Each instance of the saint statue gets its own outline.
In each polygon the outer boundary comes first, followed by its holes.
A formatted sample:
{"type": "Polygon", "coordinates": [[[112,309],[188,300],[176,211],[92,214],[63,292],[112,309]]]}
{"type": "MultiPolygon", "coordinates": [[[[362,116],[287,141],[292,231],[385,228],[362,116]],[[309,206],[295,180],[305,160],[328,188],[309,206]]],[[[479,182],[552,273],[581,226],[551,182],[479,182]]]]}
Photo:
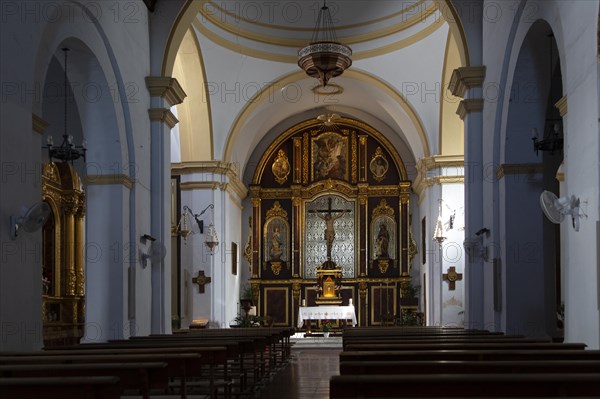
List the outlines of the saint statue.
{"type": "Polygon", "coordinates": [[[283,242],[281,238],[280,226],[275,226],[272,235],[271,239],[270,258],[273,261],[277,261],[281,260],[281,257],[283,253],[283,242]]]}
{"type": "Polygon", "coordinates": [[[384,259],[389,258],[389,242],[390,236],[387,227],[385,223],[380,223],[379,227],[379,231],[376,240],[375,244],[376,254],[377,258],[384,259]]]}

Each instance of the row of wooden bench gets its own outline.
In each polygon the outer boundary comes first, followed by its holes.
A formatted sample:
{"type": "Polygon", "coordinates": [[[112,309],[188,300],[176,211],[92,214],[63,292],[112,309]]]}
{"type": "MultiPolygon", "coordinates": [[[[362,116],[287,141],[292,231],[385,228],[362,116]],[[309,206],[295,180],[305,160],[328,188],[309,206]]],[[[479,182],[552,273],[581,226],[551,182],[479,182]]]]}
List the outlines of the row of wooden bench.
{"type": "Polygon", "coordinates": [[[191,331],[186,333],[132,338],[104,343],[86,344],[28,352],[0,352],[0,398],[40,398],[51,399],[56,398],[143,399],[236,397],[252,393],[286,362],[290,354],[290,337],[293,333],[293,329],[277,328],[251,328],[247,329],[217,329],[191,331]]]}
{"type": "Polygon", "coordinates": [[[600,398],[600,350],[586,350],[586,345],[579,343],[553,343],[548,340],[476,330],[433,327],[356,328],[344,330],[343,343],[344,349],[340,354],[340,375],[330,379],[330,398],[442,397],[507,397],[573,397],[600,398]]]}

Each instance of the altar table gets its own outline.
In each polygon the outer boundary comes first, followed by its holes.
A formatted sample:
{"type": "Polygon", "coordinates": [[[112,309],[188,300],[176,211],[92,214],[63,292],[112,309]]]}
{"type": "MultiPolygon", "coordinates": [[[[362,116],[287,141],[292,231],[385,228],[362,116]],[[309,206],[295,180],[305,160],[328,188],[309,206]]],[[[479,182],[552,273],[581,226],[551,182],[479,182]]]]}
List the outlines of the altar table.
{"type": "Polygon", "coordinates": [[[357,325],[357,320],[353,304],[348,306],[326,306],[304,307],[300,307],[298,316],[297,327],[301,328],[305,320],[352,320],[352,326],[357,325]]]}

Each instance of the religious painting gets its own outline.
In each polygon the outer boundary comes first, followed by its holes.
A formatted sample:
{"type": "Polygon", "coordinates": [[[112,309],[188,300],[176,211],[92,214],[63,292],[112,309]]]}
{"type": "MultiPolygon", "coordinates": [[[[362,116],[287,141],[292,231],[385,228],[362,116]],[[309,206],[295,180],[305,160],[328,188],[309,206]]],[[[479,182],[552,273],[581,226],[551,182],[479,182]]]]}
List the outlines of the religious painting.
{"type": "Polygon", "coordinates": [[[389,168],[389,163],[382,150],[381,147],[378,147],[369,164],[369,169],[372,173],[373,177],[376,181],[381,181],[384,179],[389,168]]]}
{"type": "Polygon", "coordinates": [[[276,158],[272,165],[271,169],[277,183],[282,184],[287,180],[291,169],[290,164],[288,158],[283,150],[279,150],[276,158]]]}
{"type": "Polygon", "coordinates": [[[348,180],[348,138],[335,133],[329,132],[320,135],[312,139],[312,180],[329,179],[333,179],[348,180]]]}

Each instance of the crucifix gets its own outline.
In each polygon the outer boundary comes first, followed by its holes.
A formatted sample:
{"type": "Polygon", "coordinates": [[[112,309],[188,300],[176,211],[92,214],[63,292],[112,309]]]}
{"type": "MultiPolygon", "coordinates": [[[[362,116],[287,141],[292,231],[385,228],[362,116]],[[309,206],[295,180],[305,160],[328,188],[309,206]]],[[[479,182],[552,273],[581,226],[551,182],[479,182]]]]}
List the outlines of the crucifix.
{"type": "Polygon", "coordinates": [[[443,275],[443,280],[449,282],[449,290],[455,290],[455,282],[458,281],[462,280],[463,273],[457,273],[455,269],[455,267],[449,267],[446,274],[445,272],[443,275]]]}
{"type": "Polygon", "coordinates": [[[201,270],[202,271],[198,271],[198,275],[197,276],[192,278],[192,282],[193,284],[197,284],[199,289],[199,293],[204,293],[205,291],[205,285],[210,283],[211,281],[211,277],[209,277],[205,276],[205,272],[201,270]]]}
{"type": "Polygon", "coordinates": [[[323,210],[309,210],[310,213],[314,213],[320,218],[324,220],[326,225],[324,236],[326,242],[327,252],[327,260],[331,262],[331,256],[332,244],[335,238],[334,221],[339,218],[343,216],[347,212],[352,212],[347,209],[332,209],[332,199],[330,196],[328,199],[328,208],[323,210]]]}

